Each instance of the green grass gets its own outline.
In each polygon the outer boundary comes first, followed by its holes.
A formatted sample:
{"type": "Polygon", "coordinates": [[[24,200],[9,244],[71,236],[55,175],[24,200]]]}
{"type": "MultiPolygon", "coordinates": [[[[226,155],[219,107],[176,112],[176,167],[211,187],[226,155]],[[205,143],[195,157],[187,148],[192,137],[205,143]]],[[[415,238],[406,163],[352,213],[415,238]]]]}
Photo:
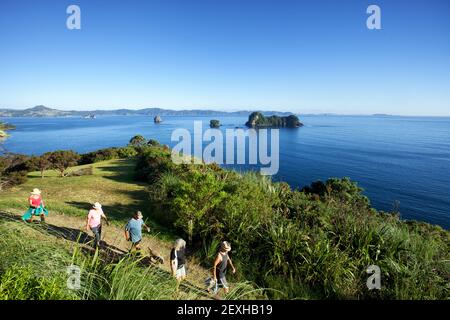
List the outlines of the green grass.
{"type": "Polygon", "coordinates": [[[162,270],[156,267],[141,265],[140,260],[134,257],[126,256],[114,263],[105,263],[98,254],[87,254],[83,252],[81,245],[52,237],[40,225],[31,225],[8,219],[3,215],[0,219],[0,231],[2,238],[0,245],[0,300],[34,300],[49,299],[53,300],[66,299],[125,299],[196,299],[200,297],[194,292],[185,292],[181,294],[177,291],[176,281],[162,270]],[[66,271],[69,265],[78,265],[81,269],[81,290],[70,290],[67,286],[68,275],[66,271]]]}
{"type": "MultiPolygon", "coordinates": [[[[45,227],[38,224],[27,224],[18,220],[17,216],[28,209],[27,199],[31,190],[36,187],[42,190],[42,196],[51,215],[68,215],[79,218],[81,224],[93,203],[97,201],[101,202],[105,213],[114,224],[121,228],[136,210],[142,211],[152,229],[157,251],[168,247],[177,236],[171,230],[161,226],[153,220],[153,214],[148,205],[148,184],[134,182],[134,171],[135,163],[131,160],[111,160],[92,164],[70,168],[69,173],[92,165],[94,174],[83,176],[59,177],[57,172],[48,170],[42,180],[39,172],[30,172],[26,183],[0,193],[0,272],[0,299],[18,300],[31,299],[116,299],[121,300],[150,299],[204,299],[208,297],[199,285],[203,281],[207,271],[192,262],[188,279],[193,282],[184,282],[178,291],[174,278],[163,268],[149,267],[144,259],[127,255],[117,257],[112,261],[107,257],[89,252],[83,245],[73,241],[65,240],[64,235],[59,236],[45,227]],[[77,291],[69,290],[66,283],[67,277],[66,268],[73,263],[82,269],[82,289],[77,291]]],[[[262,298],[261,290],[256,289],[249,282],[233,283],[232,290],[225,298],[230,299],[262,298]]]]}
{"type": "Polygon", "coordinates": [[[143,183],[134,182],[134,160],[111,160],[93,164],[69,168],[69,173],[91,166],[93,167],[93,175],[67,177],[61,178],[56,171],[52,170],[45,171],[45,176],[42,180],[38,171],[29,173],[27,182],[11,189],[0,193],[0,210],[17,213],[24,212],[28,209],[27,200],[30,192],[34,187],[42,190],[43,199],[50,213],[78,216],[84,218],[94,202],[100,202],[105,213],[113,224],[121,226],[131,217],[136,210],[142,211],[154,233],[157,233],[159,238],[166,241],[172,241],[174,236],[168,229],[159,225],[152,220],[152,213],[146,203],[148,197],[147,186],[143,183]]]}
{"type": "MultiPolygon", "coordinates": [[[[146,258],[128,254],[113,261],[106,260],[104,253],[86,251],[84,247],[80,244],[55,237],[47,232],[45,226],[38,224],[27,224],[8,214],[0,214],[0,274],[0,300],[179,300],[189,300],[208,299],[209,297],[203,289],[194,286],[188,282],[183,282],[179,288],[176,281],[167,271],[144,262],[146,258]],[[68,276],[67,267],[73,265],[77,266],[81,269],[80,284],[80,290],[70,290],[67,285],[68,276]]],[[[248,281],[234,284],[226,299],[252,299],[261,297],[261,290],[255,288],[248,281]]]]}

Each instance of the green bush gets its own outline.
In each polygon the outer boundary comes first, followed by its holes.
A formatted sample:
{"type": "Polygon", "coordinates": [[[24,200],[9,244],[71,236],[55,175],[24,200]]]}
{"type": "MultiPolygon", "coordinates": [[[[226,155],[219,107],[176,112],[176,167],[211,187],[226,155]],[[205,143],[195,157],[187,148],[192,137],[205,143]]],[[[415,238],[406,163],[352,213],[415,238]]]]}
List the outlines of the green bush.
{"type": "Polygon", "coordinates": [[[130,139],[129,144],[130,146],[137,147],[144,146],[147,142],[146,138],[141,135],[136,135],[130,139]]]}
{"type": "Polygon", "coordinates": [[[118,157],[123,159],[132,158],[136,156],[137,156],[138,153],[135,147],[129,146],[125,147],[123,147],[118,149],[117,153],[118,157]]]}
{"type": "Polygon", "coordinates": [[[116,148],[104,148],[106,149],[102,149],[84,154],[82,154],[78,163],[80,165],[90,164],[102,161],[110,160],[118,158],[118,149],[116,148]]]}
{"type": "Polygon", "coordinates": [[[156,217],[161,217],[160,222],[181,232],[193,240],[192,246],[198,250],[206,265],[210,265],[213,249],[219,240],[228,240],[232,242],[234,262],[239,266],[237,276],[255,282],[260,286],[274,288],[266,292],[274,298],[395,299],[444,299],[448,297],[449,257],[450,233],[441,228],[427,224],[400,220],[397,214],[379,212],[370,207],[369,199],[362,194],[362,189],[347,178],[315,182],[299,191],[293,190],[285,183],[274,183],[267,178],[253,173],[240,174],[214,165],[173,164],[170,159],[170,151],[155,147],[146,150],[140,154],[137,166],[141,178],[151,183],[150,202],[156,217]],[[369,291],[366,285],[367,267],[374,264],[381,268],[382,290],[369,291]]]}
{"type": "Polygon", "coordinates": [[[78,163],[80,165],[92,164],[98,162],[116,159],[122,159],[133,158],[138,154],[137,147],[129,145],[129,146],[119,148],[115,147],[107,148],[98,150],[84,154],[82,154],[78,163]]]}
{"type": "Polygon", "coordinates": [[[66,175],[66,171],[68,168],[76,165],[80,158],[79,154],[72,150],[58,150],[58,151],[51,152],[49,156],[49,160],[51,164],[51,168],[55,170],[59,173],[62,178],[66,175]]]}
{"type": "Polygon", "coordinates": [[[30,157],[22,155],[16,154],[7,154],[7,155],[0,157],[0,190],[8,188],[24,183],[27,179],[27,174],[32,168],[29,163],[30,157]]]}
{"type": "Polygon", "coordinates": [[[177,166],[173,163],[171,159],[171,152],[159,146],[155,147],[150,145],[149,147],[141,149],[139,154],[137,158],[136,169],[136,178],[141,181],[154,182],[161,178],[162,174],[169,172],[173,172],[177,170],[177,166]]]}

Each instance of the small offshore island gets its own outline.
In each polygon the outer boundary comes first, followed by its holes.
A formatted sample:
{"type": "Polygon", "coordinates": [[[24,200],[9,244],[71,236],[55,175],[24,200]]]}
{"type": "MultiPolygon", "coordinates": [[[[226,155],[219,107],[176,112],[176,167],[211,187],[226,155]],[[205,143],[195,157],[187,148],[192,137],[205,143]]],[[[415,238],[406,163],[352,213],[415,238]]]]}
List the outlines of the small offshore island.
{"type": "Polygon", "coordinates": [[[210,127],[213,128],[219,128],[221,125],[219,120],[218,120],[212,119],[214,120],[210,120],[210,127]]]}
{"type": "Polygon", "coordinates": [[[248,127],[254,128],[263,127],[279,127],[298,128],[304,125],[299,121],[298,117],[294,115],[284,116],[278,116],[274,115],[265,117],[261,112],[254,112],[250,114],[249,119],[245,124],[248,127]]]}

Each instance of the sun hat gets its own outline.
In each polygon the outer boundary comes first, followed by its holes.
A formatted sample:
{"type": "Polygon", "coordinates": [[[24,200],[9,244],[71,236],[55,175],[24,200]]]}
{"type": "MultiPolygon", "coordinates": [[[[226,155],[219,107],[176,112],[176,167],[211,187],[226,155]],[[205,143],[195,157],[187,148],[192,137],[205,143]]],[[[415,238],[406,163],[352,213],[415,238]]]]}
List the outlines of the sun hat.
{"type": "Polygon", "coordinates": [[[93,208],[97,209],[101,209],[102,207],[100,203],[99,202],[95,202],[93,205],[93,208]]]}
{"type": "Polygon", "coordinates": [[[231,246],[229,242],[225,241],[224,240],[221,244],[221,249],[225,251],[229,251],[231,250],[231,246]]]}
{"type": "Polygon", "coordinates": [[[32,192],[30,193],[33,195],[40,195],[41,193],[41,192],[38,188],[34,188],[32,192]]]}

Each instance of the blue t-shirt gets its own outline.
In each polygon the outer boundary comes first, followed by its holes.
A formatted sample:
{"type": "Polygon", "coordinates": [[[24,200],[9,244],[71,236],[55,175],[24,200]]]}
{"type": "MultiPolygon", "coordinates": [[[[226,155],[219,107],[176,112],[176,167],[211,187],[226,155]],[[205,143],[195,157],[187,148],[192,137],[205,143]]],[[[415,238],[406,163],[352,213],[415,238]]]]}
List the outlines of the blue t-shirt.
{"type": "Polygon", "coordinates": [[[133,219],[130,219],[125,228],[129,233],[132,242],[135,243],[141,240],[142,238],[142,226],[145,222],[141,219],[137,219],[131,218],[133,219]]]}

